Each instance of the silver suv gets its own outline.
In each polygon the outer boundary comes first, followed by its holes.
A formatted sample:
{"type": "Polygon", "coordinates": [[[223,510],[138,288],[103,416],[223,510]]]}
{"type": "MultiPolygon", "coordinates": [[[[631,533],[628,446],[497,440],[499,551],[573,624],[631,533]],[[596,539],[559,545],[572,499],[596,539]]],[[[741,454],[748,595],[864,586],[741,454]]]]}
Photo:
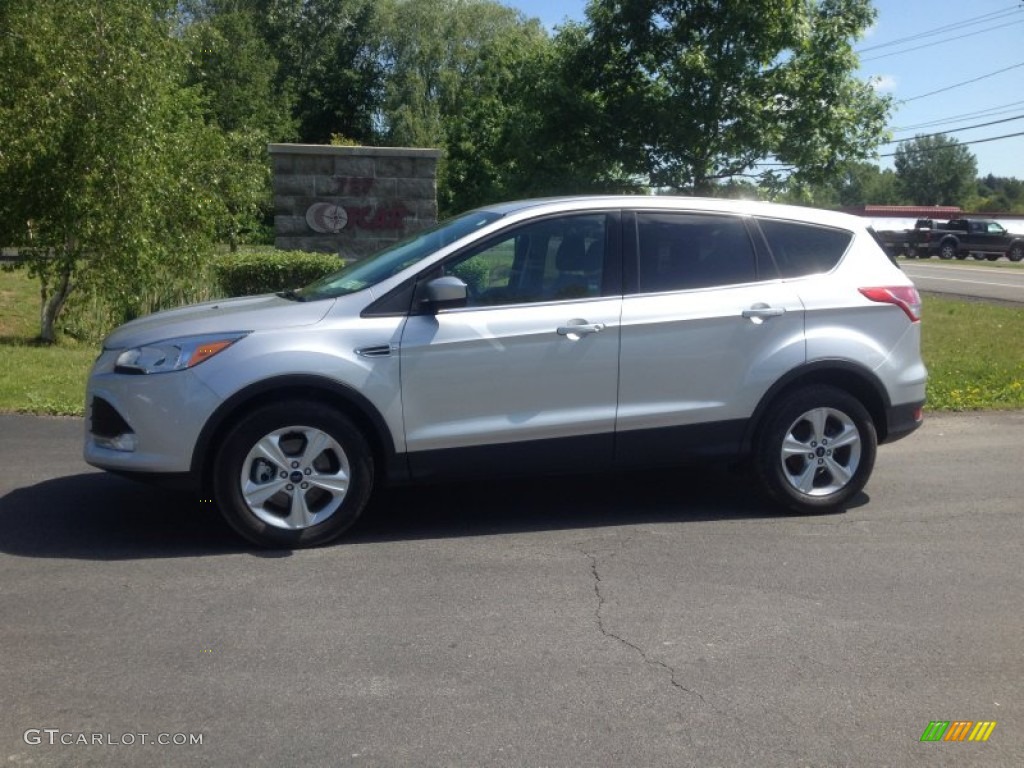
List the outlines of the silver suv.
{"type": "Polygon", "coordinates": [[[877,444],[902,437],[921,424],[926,374],[920,355],[920,298],[912,283],[885,255],[861,220],[843,214],[759,203],[662,197],[593,197],[513,202],[471,211],[299,290],[186,307],[135,320],[110,334],[90,376],[84,458],[96,467],[140,477],[181,482],[209,494],[237,532],[260,546],[297,547],[326,543],[352,526],[378,483],[497,473],[596,471],[704,460],[749,460],[758,483],[772,500],[796,512],[839,509],[863,488],[873,468],[877,444]]]}

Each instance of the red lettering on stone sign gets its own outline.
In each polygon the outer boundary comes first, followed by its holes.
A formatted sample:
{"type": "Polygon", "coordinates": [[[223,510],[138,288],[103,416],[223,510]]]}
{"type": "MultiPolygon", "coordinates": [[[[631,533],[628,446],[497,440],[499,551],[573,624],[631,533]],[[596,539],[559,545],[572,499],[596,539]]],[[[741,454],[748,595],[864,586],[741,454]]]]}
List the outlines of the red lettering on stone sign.
{"type": "Polygon", "coordinates": [[[401,203],[396,204],[379,206],[375,208],[371,206],[352,206],[346,208],[351,226],[370,231],[401,229],[405,218],[414,213],[401,203]]]}

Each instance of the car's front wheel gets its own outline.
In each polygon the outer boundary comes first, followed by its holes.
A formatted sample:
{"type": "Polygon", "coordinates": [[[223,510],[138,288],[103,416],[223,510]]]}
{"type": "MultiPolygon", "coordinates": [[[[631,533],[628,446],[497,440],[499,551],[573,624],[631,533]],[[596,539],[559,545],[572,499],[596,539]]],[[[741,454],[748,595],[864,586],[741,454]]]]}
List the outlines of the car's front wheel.
{"type": "Polygon", "coordinates": [[[326,405],[300,401],[285,401],[260,407],[240,419],[223,440],[215,457],[213,483],[215,501],[226,520],[238,533],[257,545],[276,548],[297,548],[321,545],[338,537],[355,522],[365,506],[373,485],[373,460],[369,446],[358,428],[344,415],[326,405]]]}
{"type": "Polygon", "coordinates": [[[863,489],[872,471],[877,447],[877,436],[873,421],[867,411],[859,401],[844,391],[827,385],[811,385],[790,392],[775,404],[759,431],[755,446],[754,464],[761,486],[771,498],[792,511],[803,512],[826,511],[842,507],[863,489]]]}

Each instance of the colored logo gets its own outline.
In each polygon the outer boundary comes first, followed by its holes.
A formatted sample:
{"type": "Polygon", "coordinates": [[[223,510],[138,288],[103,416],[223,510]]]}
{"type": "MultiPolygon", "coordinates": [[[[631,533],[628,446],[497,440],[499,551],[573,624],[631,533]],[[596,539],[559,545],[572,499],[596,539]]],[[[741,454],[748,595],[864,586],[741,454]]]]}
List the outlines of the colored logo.
{"type": "Polygon", "coordinates": [[[988,740],[997,723],[996,721],[931,721],[924,731],[920,739],[921,742],[954,741],[961,741],[983,742],[988,740]]]}

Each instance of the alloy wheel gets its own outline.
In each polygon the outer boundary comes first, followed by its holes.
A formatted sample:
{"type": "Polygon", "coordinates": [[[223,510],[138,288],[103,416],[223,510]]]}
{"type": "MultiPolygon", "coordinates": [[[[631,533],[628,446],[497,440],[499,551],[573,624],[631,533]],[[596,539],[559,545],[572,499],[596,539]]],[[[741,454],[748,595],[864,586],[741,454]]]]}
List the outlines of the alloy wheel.
{"type": "Polygon", "coordinates": [[[351,471],[348,457],[338,442],[330,434],[313,427],[296,425],[277,429],[265,435],[254,444],[242,463],[240,477],[242,498],[252,514],[268,525],[278,529],[300,530],[322,523],[336,512],[344,501],[350,486],[351,471]]]}
{"type": "Polygon", "coordinates": [[[807,496],[822,497],[837,493],[848,485],[856,473],[860,463],[862,442],[859,430],[850,416],[835,408],[819,407],[805,412],[792,423],[786,432],[782,445],[780,458],[785,479],[794,490],[807,496]]]}

